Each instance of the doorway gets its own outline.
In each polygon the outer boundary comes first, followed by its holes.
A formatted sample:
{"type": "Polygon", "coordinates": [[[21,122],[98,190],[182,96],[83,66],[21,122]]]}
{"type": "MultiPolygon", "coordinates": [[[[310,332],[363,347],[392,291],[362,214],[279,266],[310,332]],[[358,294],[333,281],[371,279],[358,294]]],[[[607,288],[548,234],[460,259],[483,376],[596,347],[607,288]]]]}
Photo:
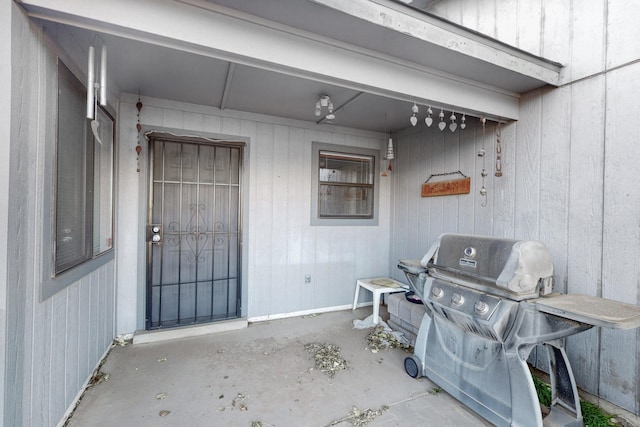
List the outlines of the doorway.
{"type": "Polygon", "coordinates": [[[203,323],[240,317],[241,297],[241,187],[243,143],[184,137],[165,137],[150,137],[150,183],[147,231],[147,249],[146,330],[203,323]]]}

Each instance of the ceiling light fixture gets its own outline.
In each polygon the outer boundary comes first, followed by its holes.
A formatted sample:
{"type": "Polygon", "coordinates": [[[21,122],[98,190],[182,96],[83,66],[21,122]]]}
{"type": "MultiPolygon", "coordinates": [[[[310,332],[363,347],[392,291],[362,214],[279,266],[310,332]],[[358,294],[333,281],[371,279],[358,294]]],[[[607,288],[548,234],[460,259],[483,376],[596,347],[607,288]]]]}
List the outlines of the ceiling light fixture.
{"type": "Polygon", "coordinates": [[[320,95],[316,101],[314,114],[319,117],[322,113],[322,109],[327,109],[327,113],[324,119],[331,120],[335,119],[335,115],[333,111],[334,107],[332,101],[328,95],[320,95]]]}

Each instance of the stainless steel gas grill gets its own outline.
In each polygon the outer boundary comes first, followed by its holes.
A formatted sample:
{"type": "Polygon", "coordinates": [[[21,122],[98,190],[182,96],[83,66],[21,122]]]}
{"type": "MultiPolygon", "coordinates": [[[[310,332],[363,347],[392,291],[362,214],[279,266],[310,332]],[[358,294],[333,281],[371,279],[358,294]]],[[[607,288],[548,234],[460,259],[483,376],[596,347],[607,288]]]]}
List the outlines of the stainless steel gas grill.
{"type": "Polygon", "coordinates": [[[414,355],[405,359],[405,370],[413,377],[426,376],[477,413],[497,426],[583,426],[582,415],[574,377],[564,349],[564,337],[598,326],[623,329],[640,327],[640,307],[585,295],[553,293],[553,261],[547,249],[541,242],[444,233],[421,260],[400,261],[398,267],[403,270],[413,289],[421,298],[427,309],[416,340],[414,355]],[[534,347],[541,343],[547,352],[552,391],[552,403],[549,414],[543,420],[538,399],[526,360],[534,347]]]}

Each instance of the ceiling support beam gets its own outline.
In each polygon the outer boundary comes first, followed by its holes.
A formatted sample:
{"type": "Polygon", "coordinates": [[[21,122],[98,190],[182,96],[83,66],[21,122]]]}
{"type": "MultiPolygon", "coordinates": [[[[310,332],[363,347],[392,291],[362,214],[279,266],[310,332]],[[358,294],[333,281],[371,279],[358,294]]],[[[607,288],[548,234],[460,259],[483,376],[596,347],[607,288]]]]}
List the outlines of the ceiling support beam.
{"type": "Polygon", "coordinates": [[[220,110],[225,110],[232,83],[235,70],[235,63],[231,62],[230,61],[225,81],[225,84],[222,97],[220,104],[220,110]]]}
{"type": "Polygon", "coordinates": [[[355,90],[406,101],[444,106],[497,119],[517,119],[519,112],[519,94],[452,75],[410,62],[269,21],[203,0],[139,0],[134,2],[124,0],[21,0],[30,16],[115,35],[237,63],[340,86],[355,90]]]}

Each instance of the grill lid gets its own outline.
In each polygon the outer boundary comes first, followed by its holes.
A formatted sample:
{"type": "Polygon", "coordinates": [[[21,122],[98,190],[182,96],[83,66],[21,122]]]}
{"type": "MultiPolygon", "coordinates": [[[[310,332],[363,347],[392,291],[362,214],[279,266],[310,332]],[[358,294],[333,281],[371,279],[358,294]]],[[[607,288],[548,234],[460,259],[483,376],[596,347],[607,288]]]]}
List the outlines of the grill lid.
{"type": "Polygon", "coordinates": [[[516,300],[521,300],[547,294],[552,292],[553,261],[545,245],[539,241],[519,240],[481,236],[456,234],[442,234],[423,258],[420,263],[429,269],[429,273],[433,276],[516,300]]]}

